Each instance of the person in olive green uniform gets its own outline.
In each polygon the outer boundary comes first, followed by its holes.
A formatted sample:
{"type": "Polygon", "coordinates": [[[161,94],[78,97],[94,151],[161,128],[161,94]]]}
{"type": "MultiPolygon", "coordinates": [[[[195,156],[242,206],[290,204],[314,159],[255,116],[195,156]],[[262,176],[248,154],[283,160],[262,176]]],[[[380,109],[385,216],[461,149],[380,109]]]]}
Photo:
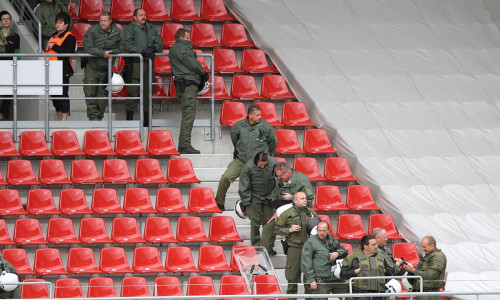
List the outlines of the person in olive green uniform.
{"type": "MultiPolygon", "coordinates": [[[[436,241],[434,237],[430,236],[425,236],[421,241],[422,249],[425,255],[417,265],[416,267],[409,264],[403,265],[403,268],[410,273],[418,276],[422,276],[423,282],[423,292],[439,292],[440,288],[444,289],[445,285],[445,280],[444,282],[447,260],[445,255],[441,250],[436,248],[436,241]]],[[[440,296],[434,296],[420,297],[417,298],[427,300],[439,300],[440,296]]],[[[420,287],[420,281],[417,279],[413,285],[414,291],[418,291],[420,287]]]]}
{"type": "MultiPolygon", "coordinates": [[[[308,201],[304,192],[296,192],[293,197],[293,207],[286,210],[276,219],[275,235],[280,235],[285,237],[288,246],[285,273],[285,277],[288,281],[287,294],[296,294],[298,290],[298,283],[300,283],[302,248],[305,242],[310,238],[306,228],[310,218],[317,216],[316,212],[307,206],[308,201]]],[[[304,285],[305,292],[310,294],[311,292],[308,285],[304,285]]]]}
{"type": "Polygon", "coordinates": [[[274,210],[270,205],[272,193],[275,185],[274,170],[276,163],[275,159],[260,151],[253,160],[247,162],[243,167],[239,182],[239,193],[242,203],[251,222],[251,244],[254,246],[260,246],[261,242],[259,227],[265,225],[267,221],[272,217],[274,210]]]}
{"type": "MultiPolygon", "coordinates": [[[[154,53],[161,52],[163,48],[162,39],[153,25],[147,23],[146,12],[139,8],[134,10],[134,21],[124,28],[124,47],[126,53],[137,53],[142,54],[144,58],[143,63],[143,99],[144,117],[143,126],[149,126],[149,96],[150,84],[149,77],[152,70],[149,69],[149,58],[153,59],[154,64],[154,53]]],[[[130,99],[126,101],[126,120],[133,120],[133,116],[139,102],[137,99],[130,99]]],[[[131,83],[136,84],[140,83],[140,62],[135,58],[132,69],[131,83]]],[[[127,97],[137,97],[139,92],[139,86],[127,86],[127,97]]]]}
{"type": "MultiPolygon", "coordinates": [[[[361,248],[348,255],[343,261],[340,276],[341,278],[346,280],[352,277],[395,276],[397,271],[393,268],[393,262],[382,251],[378,251],[378,244],[374,235],[364,235],[361,240],[361,248]]],[[[353,293],[385,293],[386,287],[385,288],[386,280],[384,279],[365,279],[361,280],[352,280],[353,293]]],[[[355,299],[371,299],[371,297],[363,297],[361,298],[352,298],[355,299]]],[[[372,298],[376,300],[381,298],[372,298]]]]}
{"type": "Polygon", "coordinates": [[[224,210],[225,199],[227,191],[231,183],[235,181],[240,175],[244,164],[255,157],[258,152],[262,152],[267,153],[273,156],[276,150],[277,140],[274,128],[266,121],[261,119],[261,108],[255,105],[249,105],[247,113],[247,118],[238,121],[231,129],[230,133],[232,142],[235,148],[233,161],[229,164],[219,183],[216,198],[216,202],[220,209],[224,210]]]}
{"type": "MultiPolygon", "coordinates": [[[[44,50],[47,43],[53,33],[57,31],[55,27],[55,18],[58,13],[63,12],[69,13],[66,5],[62,4],[57,0],[45,0],[38,5],[35,10],[35,14],[41,24],[42,30],[42,46],[44,50]]],[[[70,30],[72,26],[72,21],[70,18],[70,23],[68,27],[70,30]]]]}
{"type": "MultiPolygon", "coordinates": [[[[118,54],[122,52],[123,46],[123,36],[122,32],[112,21],[111,14],[105,10],[99,17],[99,23],[92,26],[85,35],[83,41],[85,52],[99,57],[89,57],[84,68],[84,77],[83,82],[86,84],[101,84],[107,82],[108,70],[108,59],[110,59],[112,54],[118,54]]],[[[86,99],[87,111],[87,116],[90,121],[97,120],[102,120],[105,111],[108,104],[108,99],[105,99],[106,93],[104,86],[86,85],[83,89],[86,98],[93,97],[102,97],[102,99],[86,99]]]]}
{"type": "Polygon", "coordinates": [[[403,262],[400,258],[393,258],[393,254],[391,249],[388,247],[386,247],[388,242],[387,233],[385,229],[380,227],[377,227],[372,230],[372,234],[374,235],[378,245],[378,251],[381,252],[386,255],[386,256],[393,264],[392,268],[393,267],[398,271],[400,270],[400,266],[404,263],[403,262]]]}
{"type": "MultiPolygon", "coordinates": [[[[305,277],[305,283],[310,284],[311,294],[340,294],[347,293],[348,289],[348,285],[345,281],[335,278],[332,274],[331,269],[337,259],[341,259],[347,257],[347,252],[334,237],[329,234],[329,224],[323,221],[317,224],[317,235],[312,235],[307,241],[302,248],[301,269],[305,277]]],[[[312,298],[318,300],[325,300],[328,298],[312,298]]]]}
{"type": "MultiPolygon", "coordinates": [[[[0,299],[21,299],[21,286],[19,285],[18,287],[11,291],[7,291],[1,290],[0,293],[0,299]]],[[[8,272],[9,273],[13,273],[19,276],[19,275],[15,269],[11,264],[10,262],[6,260],[1,256],[0,257],[0,273],[4,271],[8,272]]],[[[21,282],[21,280],[19,277],[19,281],[21,282]]]]}
{"type": "MultiPolygon", "coordinates": [[[[273,194],[273,199],[272,206],[276,208],[279,206],[278,203],[284,204],[287,201],[291,201],[295,193],[300,191],[306,193],[307,203],[307,207],[312,207],[312,203],[314,199],[314,191],[307,175],[293,169],[285,162],[278,162],[275,168],[276,184],[273,194]]],[[[266,225],[263,227],[262,236],[262,244],[267,250],[270,255],[274,255],[277,253],[273,250],[275,239],[274,229],[275,225],[276,214],[274,214],[271,219],[268,220],[266,225]]]]}
{"type": "Polygon", "coordinates": [[[202,81],[207,81],[209,76],[201,65],[197,60],[190,41],[190,32],[183,27],[175,32],[175,43],[171,48],[169,54],[169,58],[172,70],[175,80],[176,92],[182,107],[182,115],[178,147],[178,151],[182,154],[200,154],[200,151],[192,147],[191,138],[191,134],[196,113],[198,86],[202,81]]]}

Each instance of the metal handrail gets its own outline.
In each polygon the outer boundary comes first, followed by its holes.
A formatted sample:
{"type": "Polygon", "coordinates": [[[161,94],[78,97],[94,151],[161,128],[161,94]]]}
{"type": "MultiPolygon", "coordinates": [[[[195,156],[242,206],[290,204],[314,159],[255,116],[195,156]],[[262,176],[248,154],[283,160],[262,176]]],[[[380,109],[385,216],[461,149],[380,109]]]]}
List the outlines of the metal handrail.
{"type": "Polygon", "coordinates": [[[351,277],[349,280],[349,292],[352,293],[352,281],[355,280],[363,280],[370,279],[368,280],[385,279],[387,280],[392,279],[396,279],[411,278],[420,279],[420,291],[423,291],[423,280],[422,276],[418,275],[409,275],[407,276],[377,276],[357,277],[351,277]]]}
{"type": "Polygon", "coordinates": [[[20,25],[24,25],[24,20],[25,12],[29,12],[28,13],[31,19],[37,26],[37,32],[35,32],[37,35],[38,53],[43,53],[44,51],[42,47],[42,29],[40,20],[38,20],[34,11],[27,2],[26,0],[10,0],[11,3],[16,10],[19,15],[19,19],[17,23],[20,25]]]}

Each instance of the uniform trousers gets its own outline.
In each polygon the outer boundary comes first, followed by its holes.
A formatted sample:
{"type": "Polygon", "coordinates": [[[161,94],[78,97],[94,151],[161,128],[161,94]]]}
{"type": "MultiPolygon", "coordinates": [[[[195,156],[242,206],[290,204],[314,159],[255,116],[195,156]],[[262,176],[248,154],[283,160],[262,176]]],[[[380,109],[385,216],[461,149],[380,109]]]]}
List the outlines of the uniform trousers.
{"type": "Polygon", "coordinates": [[[274,213],[273,208],[268,206],[266,202],[256,197],[252,197],[251,204],[246,207],[246,212],[251,222],[251,244],[254,246],[260,246],[261,242],[260,227],[266,224],[267,221],[271,218],[274,213]]]}
{"type": "Polygon", "coordinates": [[[219,205],[224,205],[227,191],[229,187],[236,179],[240,177],[242,169],[245,163],[241,159],[237,158],[230,162],[226,170],[220,179],[217,191],[216,198],[216,203],[219,205]]]}

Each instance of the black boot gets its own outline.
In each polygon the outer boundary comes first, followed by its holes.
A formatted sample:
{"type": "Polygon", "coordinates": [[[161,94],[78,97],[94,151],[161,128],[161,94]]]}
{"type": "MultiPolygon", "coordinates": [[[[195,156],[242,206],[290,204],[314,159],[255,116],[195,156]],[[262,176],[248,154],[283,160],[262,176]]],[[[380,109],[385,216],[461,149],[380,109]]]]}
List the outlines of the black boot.
{"type": "Polygon", "coordinates": [[[149,127],[149,112],[144,112],[143,125],[143,127],[149,127]]]}
{"type": "Polygon", "coordinates": [[[133,120],[134,112],[132,111],[126,111],[126,120],[133,120]]]}

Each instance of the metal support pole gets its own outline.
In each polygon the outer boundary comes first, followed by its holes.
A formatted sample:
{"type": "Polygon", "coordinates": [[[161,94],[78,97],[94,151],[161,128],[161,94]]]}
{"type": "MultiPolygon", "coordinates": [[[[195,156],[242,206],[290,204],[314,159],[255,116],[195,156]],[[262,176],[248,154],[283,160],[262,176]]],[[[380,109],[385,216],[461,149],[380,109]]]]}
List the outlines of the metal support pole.
{"type": "Polygon", "coordinates": [[[112,129],[112,58],[108,58],[108,88],[107,86],[108,92],[108,134],[110,141],[114,139],[112,139],[113,134],[112,129]]]}
{"type": "MultiPolygon", "coordinates": [[[[148,113],[149,119],[148,126],[148,131],[152,131],[152,117],[153,97],[153,91],[155,86],[153,84],[153,77],[152,73],[153,67],[153,61],[150,59],[148,59],[148,64],[149,70],[148,74],[149,78],[149,86],[150,86],[148,95],[149,99],[149,103],[148,108],[149,106],[148,113]]],[[[141,140],[142,138],[142,130],[141,132],[141,140]]]]}
{"type": "Polygon", "coordinates": [[[49,57],[47,55],[44,59],[45,63],[44,65],[45,67],[45,136],[48,142],[49,134],[49,103],[50,99],[49,97],[50,87],[50,83],[49,85],[50,80],[49,75],[50,77],[50,71],[49,67],[50,67],[49,61],[49,57]]]}
{"type": "MultiPolygon", "coordinates": [[[[212,66],[211,71],[211,76],[212,82],[210,83],[211,87],[211,117],[210,121],[211,133],[210,140],[214,140],[215,138],[215,111],[214,92],[215,87],[214,80],[214,69],[212,66]]],[[[211,61],[211,65],[214,66],[215,64],[214,59],[214,55],[210,54],[211,61]]]]}
{"type": "Polygon", "coordinates": [[[18,89],[17,85],[18,81],[18,69],[17,56],[14,56],[13,59],[13,100],[12,98],[13,104],[13,133],[14,139],[17,143],[19,141],[17,133],[17,125],[18,127],[17,120],[17,97],[18,89]]]}
{"type": "Polygon", "coordinates": [[[143,136],[142,127],[144,118],[143,114],[144,114],[143,102],[143,98],[144,78],[143,74],[144,70],[144,61],[142,56],[141,54],[140,61],[140,87],[139,94],[140,98],[139,109],[140,116],[139,121],[139,132],[141,140],[143,140],[143,136]]]}

